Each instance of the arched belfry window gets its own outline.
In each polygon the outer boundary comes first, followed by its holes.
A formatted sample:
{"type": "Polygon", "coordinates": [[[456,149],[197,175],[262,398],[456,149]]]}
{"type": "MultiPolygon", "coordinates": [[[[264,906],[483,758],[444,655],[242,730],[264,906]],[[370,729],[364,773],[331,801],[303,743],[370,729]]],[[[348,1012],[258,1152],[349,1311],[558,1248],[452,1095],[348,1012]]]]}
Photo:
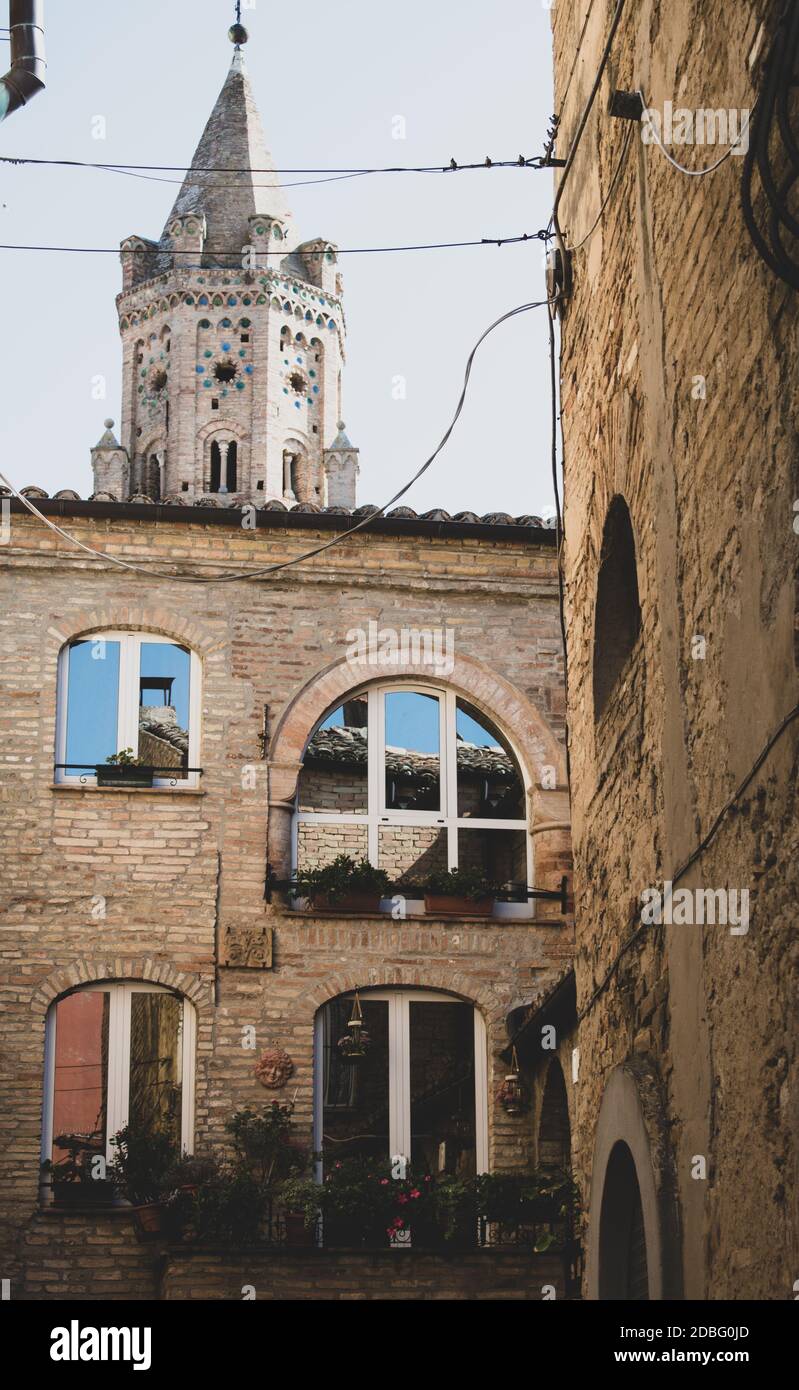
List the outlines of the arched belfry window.
{"type": "Polygon", "coordinates": [[[236,492],[238,485],[238,446],[235,440],[227,440],[213,439],[210,445],[208,491],[213,494],[219,493],[223,487],[230,493],[236,492]]]}
{"type": "Polygon", "coordinates": [[[387,872],[398,890],[413,898],[429,873],[460,867],[474,869],[493,883],[526,889],[532,881],[524,775],[509,741],[484,714],[446,687],[399,682],[356,690],[321,721],[308,742],[298,786],[295,864],[303,870],[322,866],[340,854],[367,859],[387,872]]]}
{"type": "Polygon", "coordinates": [[[637,577],[635,540],[629,510],[622,496],[617,495],[610,504],[604,527],[597,588],[593,658],[593,681],[595,718],[599,718],[605,710],[610,696],[634,647],[641,628],[641,616],[637,577]]]}

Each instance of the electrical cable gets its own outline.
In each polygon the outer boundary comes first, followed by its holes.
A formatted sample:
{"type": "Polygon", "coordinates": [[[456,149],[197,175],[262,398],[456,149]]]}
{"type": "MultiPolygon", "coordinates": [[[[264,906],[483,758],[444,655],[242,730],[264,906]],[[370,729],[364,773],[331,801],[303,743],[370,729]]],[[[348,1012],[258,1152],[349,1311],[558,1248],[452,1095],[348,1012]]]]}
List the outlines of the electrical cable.
{"type": "Polygon", "coordinates": [[[799,8],[789,0],[782,9],[764,67],[761,87],[755,104],[758,112],[753,137],[745,156],[741,185],[742,210],[750,237],[760,257],[772,272],[795,290],[799,290],[799,264],[796,252],[791,253],[783,243],[783,228],[795,239],[799,238],[799,222],[786,201],[799,178],[799,148],[792,129],[789,102],[797,84],[797,66],[799,62],[799,8]],[[756,214],[753,201],[753,180],[756,167],[758,173],[765,207],[756,214]]]}
{"type": "MultiPolygon", "coordinates": [[[[563,545],[564,541],[560,495],[557,472],[557,425],[558,411],[557,380],[555,338],[553,312],[548,312],[550,372],[551,413],[551,465],[556,514],[557,573],[558,580],[559,618],[563,650],[565,702],[568,712],[568,650],[565,617],[565,603],[563,561],[563,545]]],[[[571,805],[571,776],[568,726],[565,732],[565,757],[568,795],[571,805]]]]}
{"type": "Polygon", "coordinates": [[[606,195],[595,220],[588,231],[580,240],[566,248],[570,254],[582,248],[591,237],[603,218],[604,213],[611,199],[624,163],[631,140],[633,127],[629,126],[625,134],[621,152],[606,195]]]}
{"type": "MultiPolygon", "coordinates": [[[[467,359],[461,393],[452,419],[437,447],[408,481],[382,506],[352,527],[294,558],[243,573],[237,572],[212,576],[163,571],[135,564],[90,547],[51,521],[0,472],[0,480],[23,505],[46,526],[74,546],[95,557],[131,572],[145,574],[149,577],[181,582],[206,584],[242,582],[275,574],[300,564],[321,554],[363,530],[397,503],[429,468],[447,444],[464,407],[474,359],[481,344],[500,325],[521,314],[552,303],[546,299],[518,306],[497,318],[479,337],[467,359]]],[[[309,513],[309,526],[313,525],[313,514],[309,513]]]]}
{"type": "Polygon", "coordinates": [[[118,162],[99,162],[64,159],[49,159],[19,156],[0,155],[0,163],[22,165],[154,173],[210,174],[327,175],[422,174],[426,173],[447,174],[484,169],[513,168],[532,168],[537,169],[551,167],[544,156],[527,157],[520,155],[514,159],[496,161],[487,156],[482,161],[460,164],[453,157],[447,165],[325,168],[287,168],[283,169],[242,167],[182,165],[175,166],[118,162]]]}
{"type": "Polygon", "coordinates": [[[583,109],[574,138],[571,143],[562,174],[557,188],[551,216],[551,221],[562,259],[565,272],[567,251],[558,219],[558,209],[591,111],[607,64],[614,39],[621,20],[626,0],[617,0],[616,8],[612,18],[609,32],[589,95],[583,109]]]}
{"type": "MultiPolygon", "coordinates": [[[[363,254],[393,253],[486,246],[501,246],[539,240],[546,241],[551,235],[545,228],[536,232],[496,238],[485,237],[473,240],[405,245],[370,247],[336,248],[336,256],[363,254]]],[[[119,247],[93,247],[16,244],[0,244],[0,250],[107,255],[167,255],[171,257],[198,255],[197,250],[174,250],[170,248],[162,249],[157,242],[143,248],[122,253],[119,247]]],[[[203,257],[234,258],[240,263],[243,249],[229,250],[208,247],[203,249],[203,257]]],[[[259,250],[254,254],[258,257],[279,256],[284,258],[289,254],[284,247],[276,250],[259,250]]],[[[190,270],[211,269],[216,268],[208,265],[188,265],[184,263],[182,268],[190,270]]]]}
{"type": "MultiPolygon", "coordinates": [[[[762,766],[784,732],[799,715],[798,703],[787,714],[770,737],[747,774],[712,822],[711,827],[693,851],[672,875],[670,880],[673,885],[680,881],[709,846],[727,815],[735,806],[762,766]]],[[[641,922],[635,917],[636,927],[632,934],[621,947],[605,975],[577,1016],[577,1024],[582,1022],[614,977],[622,960],[629,951],[651,924],[641,922]]]]}
{"type": "MultiPolygon", "coordinates": [[[[753,112],[749,111],[747,120],[738,137],[727,149],[721,157],[708,166],[696,169],[692,169],[683,165],[672,156],[663,144],[654,122],[649,121],[649,127],[655,143],[671,165],[680,172],[690,177],[702,177],[715,171],[731,156],[736,148],[748,133],[750,123],[753,112]]],[[[649,108],[643,93],[640,89],[636,92],[641,101],[645,114],[649,108]]]]}

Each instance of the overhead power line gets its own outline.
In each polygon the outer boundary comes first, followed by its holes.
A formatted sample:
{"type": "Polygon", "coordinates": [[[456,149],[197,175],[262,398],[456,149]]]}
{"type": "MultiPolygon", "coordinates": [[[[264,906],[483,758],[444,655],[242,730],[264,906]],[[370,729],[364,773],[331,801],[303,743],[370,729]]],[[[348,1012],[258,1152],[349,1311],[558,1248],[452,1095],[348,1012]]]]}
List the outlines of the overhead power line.
{"type": "MultiPolygon", "coordinates": [[[[461,248],[481,246],[501,246],[532,241],[545,241],[550,239],[550,231],[543,229],[535,232],[506,237],[473,239],[473,240],[388,246],[336,248],[336,255],[373,254],[461,248]]],[[[120,255],[120,247],[93,247],[26,244],[0,244],[0,250],[31,252],[47,252],[71,254],[120,255]]],[[[197,256],[197,250],[174,250],[170,247],[161,247],[159,243],[151,243],[142,248],[123,253],[131,255],[148,255],[166,254],[172,257],[197,256]]],[[[241,259],[243,248],[225,249],[205,247],[202,253],[204,257],[241,259]]],[[[275,250],[259,250],[255,253],[259,258],[265,256],[279,256],[284,259],[288,253],[285,247],[275,250]]],[[[209,269],[208,264],[187,265],[187,269],[209,269]]]]}
{"type": "Polygon", "coordinates": [[[49,159],[20,156],[0,156],[0,163],[24,165],[154,173],[246,174],[285,175],[368,175],[409,173],[416,174],[444,174],[485,169],[512,168],[542,169],[560,166],[563,162],[546,154],[530,157],[521,154],[510,160],[494,160],[488,155],[478,162],[460,163],[453,157],[445,164],[421,166],[400,166],[321,168],[296,167],[280,169],[225,166],[165,165],[61,159],[49,159]]]}
{"type": "MultiPolygon", "coordinates": [[[[173,570],[169,571],[159,570],[129,562],[89,546],[50,520],[0,472],[0,480],[32,515],[70,544],[88,554],[124,570],[144,574],[149,577],[181,582],[205,584],[242,582],[273,575],[305,562],[341,544],[355,534],[366,529],[399,501],[431,466],[447,444],[464,407],[474,360],[480,346],[497,327],[515,317],[536,308],[550,305],[552,301],[547,299],[518,306],[497,318],[480,336],[468,356],[465,368],[462,389],[454,414],[441,440],[433,452],[402,487],[381,507],[347,530],[289,560],[243,572],[231,572],[216,576],[200,575],[173,570]]],[[[313,514],[309,514],[309,526],[313,526],[313,514]]]]}

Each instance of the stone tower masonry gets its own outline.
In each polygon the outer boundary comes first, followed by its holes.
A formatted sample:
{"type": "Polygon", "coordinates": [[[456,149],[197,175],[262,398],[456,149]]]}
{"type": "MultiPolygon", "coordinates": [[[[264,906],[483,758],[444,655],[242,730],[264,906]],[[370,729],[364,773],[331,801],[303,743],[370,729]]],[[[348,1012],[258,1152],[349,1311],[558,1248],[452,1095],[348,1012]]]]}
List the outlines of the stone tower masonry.
{"type": "Polygon", "coordinates": [[[299,243],[265,140],[241,50],[237,44],[229,72],[159,242],[133,235],[122,242],[123,289],[117,300],[123,355],[121,438],[117,442],[109,424],[92,453],[95,490],[125,501],[142,494],[153,500],[261,504],[268,500],[354,507],[358,461],[340,420],[345,328],[336,246],[322,238],[299,243]]]}

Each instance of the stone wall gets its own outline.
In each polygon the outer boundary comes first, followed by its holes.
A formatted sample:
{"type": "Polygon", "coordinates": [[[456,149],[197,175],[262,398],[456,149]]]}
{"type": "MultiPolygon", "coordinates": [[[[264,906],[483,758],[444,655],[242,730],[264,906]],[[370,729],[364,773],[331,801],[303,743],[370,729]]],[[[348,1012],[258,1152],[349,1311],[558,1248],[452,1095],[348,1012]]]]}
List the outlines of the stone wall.
{"type": "MultiPolygon", "coordinates": [[[[200,1148],[218,1139],[233,1108],[294,1095],[301,1138],[311,1140],[313,1014],[327,999],[356,986],[401,984],[450,991],[474,1002],[486,1019],[489,1048],[489,1137],[491,1166],[514,1166],[530,1155],[532,1134],[494,1105],[494,1091],[504,1073],[505,1015],[564,971],[572,950],[572,925],[552,903],[540,904],[531,924],[298,915],[266,894],[267,865],[286,870],[292,800],[304,747],[317,721],[348,690],[386,675],[385,670],[346,665],[347,633],[358,624],[450,626],[456,635],[452,683],[511,738],[532,781],[529,798],[539,886],[556,887],[569,861],[568,831],[563,828],[563,791],[539,787],[541,765],[555,766],[563,785],[563,696],[553,548],[545,540],[485,541],[464,526],[449,539],[377,533],[330,551],[322,564],[288,572],[276,580],[202,587],[122,573],[70,552],[36,521],[13,510],[10,544],[0,550],[4,591],[0,623],[0,729],[3,777],[0,852],[5,869],[2,914],[2,1043],[0,1199],[5,1274],[18,1286],[30,1261],[29,1222],[36,1211],[42,1111],[45,1016],[51,1001],[83,982],[111,979],[156,981],[189,997],[197,1016],[196,1140],[200,1148]],[[104,627],[167,634],[198,653],[202,668],[200,779],[197,788],[165,787],[136,791],[53,785],[58,655],[69,639],[104,627]],[[254,1060],[275,1040],[288,1049],[296,1068],[287,1092],[265,1091],[253,1073],[254,1060]],[[254,1028],[255,1051],[242,1045],[244,1028],[254,1028]]],[[[298,554],[319,535],[280,526],[247,534],[233,519],[209,524],[195,511],[179,522],[131,519],[115,509],[76,504],[63,524],[88,544],[139,561],[249,567],[298,554]]],[[[67,1218],[45,1216],[35,1228],[37,1268],[62,1277],[41,1262],[47,1235],[67,1218]]],[[[429,670],[407,667],[389,675],[430,680],[429,670]]]]}
{"type": "MultiPolygon", "coordinates": [[[[581,1069],[576,1094],[575,1161],[590,1204],[591,1241],[598,1241],[602,1172],[592,1172],[595,1144],[614,1138],[599,1116],[609,1080],[621,1067],[633,1081],[648,1138],[662,1250],[648,1249],[664,1289],[693,1298],[790,1298],[799,1263],[797,1147],[799,1084],[796,1073],[797,723],[790,726],[680,887],[750,890],[749,933],[735,935],[725,925],[648,927],[621,953],[639,919],[642,892],[675,876],[797,699],[794,641],[797,539],[791,525],[797,488],[796,297],[764,267],[749,240],[740,211],[741,158],[733,156],[706,178],[685,178],[634,127],[623,170],[598,229],[574,257],[574,286],[562,326],[561,380],[565,469],[565,566],[576,910],[579,927],[577,975],[581,1069]],[[635,538],[642,632],[598,723],[594,719],[592,668],[597,580],[604,520],[616,493],[628,503],[635,538]]],[[[775,6],[706,0],[668,4],[628,5],[560,209],[567,245],[587,234],[607,193],[628,126],[606,114],[612,89],[644,90],[649,106],[753,108],[775,6]]],[[[561,145],[567,149],[599,63],[613,5],[581,2],[553,7],[557,110],[563,106],[561,145]]],[[[670,152],[690,168],[709,165],[720,149],[682,145],[670,152]]]]}

